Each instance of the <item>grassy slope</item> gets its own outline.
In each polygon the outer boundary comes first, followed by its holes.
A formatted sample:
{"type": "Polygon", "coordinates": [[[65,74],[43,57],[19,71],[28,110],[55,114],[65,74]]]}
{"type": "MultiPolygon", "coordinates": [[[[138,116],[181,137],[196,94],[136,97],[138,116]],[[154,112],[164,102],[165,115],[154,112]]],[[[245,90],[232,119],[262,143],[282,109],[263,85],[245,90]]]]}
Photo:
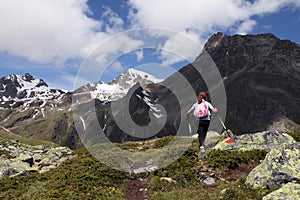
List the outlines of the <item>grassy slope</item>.
{"type": "Polygon", "coordinates": [[[45,141],[34,139],[27,137],[20,136],[15,134],[11,132],[6,131],[6,130],[1,127],[0,128],[0,143],[6,142],[10,142],[12,140],[17,140],[21,143],[31,145],[33,146],[36,145],[55,146],[53,147],[58,146],[57,144],[47,141],[45,141]]]}
{"type": "Polygon", "coordinates": [[[31,107],[24,111],[18,109],[10,110],[6,109],[0,112],[0,118],[1,122],[0,125],[6,127],[16,134],[26,137],[34,138],[40,140],[44,140],[51,141],[58,144],[62,146],[67,146],[73,149],[80,147],[82,147],[74,126],[73,124],[72,113],[68,111],[69,107],[63,107],[53,108],[47,107],[44,111],[45,118],[42,113],[41,108],[31,107]]]}
{"type": "MultiPolygon", "coordinates": [[[[194,147],[185,152],[180,158],[167,167],[154,172],[134,175],[133,177],[126,173],[114,170],[100,163],[95,159],[84,149],[79,149],[73,153],[79,155],[72,160],[66,162],[44,174],[32,173],[27,176],[22,176],[0,180],[0,199],[30,199],[34,197],[37,199],[96,199],[126,199],[124,186],[124,182],[139,178],[145,179],[148,183],[147,190],[147,195],[152,199],[260,199],[269,191],[256,190],[246,187],[243,183],[247,174],[237,174],[239,168],[252,168],[265,156],[264,152],[255,151],[242,153],[213,151],[204,159],[200,161],[197,157],[196,144],[194,147]],[[215,173],[216,184],[212,186],[207,186],[198,180],[200,171],[206,171],[209,173],[215,173]],[[178,182],[176,184],[163,181],[159,177],[170,177],[178,182]],[[226,177],[226,181],[222,178],[226,177]]],[[[135,149],[139,146],[150,146],[148,142],[140,143],[131,143],[118,145],[125,149],[135,149]]],[[[172,138],[163,138],[154,141],[152,148],[159,148],[172,138]]]]}

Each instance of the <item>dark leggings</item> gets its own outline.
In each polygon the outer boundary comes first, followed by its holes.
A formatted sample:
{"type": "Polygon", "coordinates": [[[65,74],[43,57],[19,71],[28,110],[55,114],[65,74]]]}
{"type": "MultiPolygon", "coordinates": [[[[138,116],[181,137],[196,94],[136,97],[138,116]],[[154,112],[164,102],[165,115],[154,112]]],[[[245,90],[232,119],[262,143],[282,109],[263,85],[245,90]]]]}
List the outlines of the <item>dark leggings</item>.
{"type": "Polygon", "coordinates": [[[204,146],[204,143],[207,133],[210,123],[210,120],[199,120],[198,131],[197,129],[199,143],[199,147],[204,146]]]}

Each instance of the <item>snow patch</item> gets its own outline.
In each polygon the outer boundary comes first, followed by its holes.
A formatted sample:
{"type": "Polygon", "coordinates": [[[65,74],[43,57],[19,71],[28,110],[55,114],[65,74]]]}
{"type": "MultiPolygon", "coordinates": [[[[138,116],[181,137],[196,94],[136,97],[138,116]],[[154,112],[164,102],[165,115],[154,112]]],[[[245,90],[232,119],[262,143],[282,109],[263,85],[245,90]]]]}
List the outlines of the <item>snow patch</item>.
{"type": "Polygon", "coordinates": [[[80,115],[80,119],[83,125],[83,129],[86,130],[86,125],[82,117],[80,115]]]}

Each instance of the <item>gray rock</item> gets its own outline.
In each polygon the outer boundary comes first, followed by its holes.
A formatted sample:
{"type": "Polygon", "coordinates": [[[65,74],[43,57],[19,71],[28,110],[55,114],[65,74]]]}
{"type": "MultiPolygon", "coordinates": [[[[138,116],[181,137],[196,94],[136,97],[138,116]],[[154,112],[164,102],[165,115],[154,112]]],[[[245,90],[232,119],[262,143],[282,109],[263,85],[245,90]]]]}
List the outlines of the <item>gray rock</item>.
{"type": "Polygon", "coordinates": [[[7,147],[9,150],[17,150],[17,147],[10,145],[7,147]]]}
{"type": "Polygon", "coordinates": [[[280,200],[290,200],[294,199],[295,200],[300,199],[300,184],[294,183],[288,183],[284,185],[279,189],[263,197],[262,200],[275,200],[273,199],[280,200]]]}
{"type": "Polygon", "coordinates": [[[37,145],[33,147],[37,150],[41,150],[44,151],[45,150],[45,146],[43,145],[37,145]]]}
{"type": "Polygon", "coordinates": [[[206,177],[208,178],[205,178],[202,182],[206,184],[207,185],[211,185],[215,184],[215,179],[211,177],[206,177]]]}
{"type": "Polygon", "coordinates": [[[149,172],[157,170],[159,168],[156,166],[151,165],[147,166],[138,168],[131,170],[134,171],[132,172],[136,174],[145,172],[149,172]]]}
{"type": "Polygon", "coordinates": [[[221,135],[218,133],[213,131],[209,131],[207,134],[205,141],[205,145],[208,149],[209,148],[213,147],[219,142],[220,138],[221,135]]]}
{"type": "Polygon", "coordinates": [[[45,150],[36,149],[38,150],[34,150],[31,152],[36,153],[43,153],[44,151],[45,150]]]}
{"type": "Polygon", "coordinates": [[[40,162],[42,159],[42,155],[40,154],[34,154],[33,156],[34,162],[40,162]]]}
{"type": "Polygon", "coordinates": [[[276,189],[289,182],[296,181],[300,181],[300,176],[299,178],[300,170],[300,143],[289,144],[281,148],[276,148],[271,151],[267,154],[265,159],[260,165],[253,169],[247,177],[246,184],[255,187],[263,187],[269,189],[276,189]]]}
{"type": "Polygon", "coordinates": [[[48,171],[53,168],[57,167],[61,163],[73,158],[77,156],[72,154],[72,150],[66,147],[47,147],[43,145],[31,146],[32,145],[22,144],[14,141],[13,145],[9,145],[12,143],[1,144],[0,149],[8,152],[14,157],[10,159],[6,158],[0,158],[0,179],[6,176],[10,176],[10,177],[27,174],[27,172],[31,171],[43,173],[48,171]],[[62,155],[68,155],[63,157],[62,155]]]}
{"type": "Polygon", "coordinates": [[[5,168],[0,168],[0,174],[2,174],[2,177],[7,176],[12,176],[18,174],[23,174],[27,171],[24,169],[13,167],[3,167],[5,168]]]}
{"type": "Polygon", "coordinates": [[[263,149],[267,151],[268,153],[271,149],[278,148],[279,148],[287,144],[292,144],[296,142],[292,137],[285,133],[281,133],[277,131],[263,131],[265,132],[260,132],[253,134],[247,134],[239,136],[236,136],[235,141],[234,143],[230,144],[226,143],[227,139],[223,141],[218,143],[214,148],[214,149],[221,150],[236,150],[243,151],[257,149],[263,149]]]}
{"type": "Polygon", "coordinates": [[[37,172],[42,173],[48,172],[48,171],[57,167],[57,165],[48,165],[50,166],[46,166],[42,168],[37,172]]]}

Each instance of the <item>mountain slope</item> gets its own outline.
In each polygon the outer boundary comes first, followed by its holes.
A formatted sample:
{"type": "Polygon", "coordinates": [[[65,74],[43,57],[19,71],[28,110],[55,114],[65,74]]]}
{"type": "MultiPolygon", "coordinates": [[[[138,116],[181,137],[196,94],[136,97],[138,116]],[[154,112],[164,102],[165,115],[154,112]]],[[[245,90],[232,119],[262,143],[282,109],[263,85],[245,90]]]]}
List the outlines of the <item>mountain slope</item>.
{"type": "MultiPolygon", "coordinates": [[[[219,33],[212,36],[205,45],[204,50],[209,54],[216,65],[222,77],[226,92],[227,102],[222,102],[218,105],[222,107],[226,104],[227,112],[225,124],[237,134],[256,132],[270,129],[289,130],[299,130],[300,116],[300,46],[288,40],[280,40],[271,34],[251,35],[242,36],[240,35],[229,36],[222,33],[219,33]]],[[[171,86],[173,91],[162,85],[148,85],[147,100],[165,107],[167,118],[165,126],[158,132],[156,136],[172,134],[176,134],[180,123],[180,110],[187,111],[191,105],[182,105],[180,108],[177,97],[173,93],[179,90],[186,102],[194,102],[192,94],[188,94],[178,81],[179,74],[183,75],[192,87],[196,94],[201,91],[207,91],[207,86],[196,68],[205,67],[205,54],[202,53],[193,63],[184,67],[161,83],[167,86],[171,86]]],[[[149,113],[153,113],[147,106],[147,101],[140,101],[137,93],[141,92],[143,88],[139,88],[129,97],[134,106],[130,106],[132,120],[143,127],[149,125],[149,113]]],[[[103,110],[105,106],[99,105],[98,121],[104,126],[108,125],[113,128],[106,132],[107,136],[113,134],[121,135],[124,140],[136,140],[137,138],[130,137],[116,125],[112,116],[108,111],[109,107],[103,110]]],[[[213,130],[221,124],[214,116],[210,128],[213,130]]],[[[121,110],[125,110],[129,107],[125,105],[121,110]]],[[[181,127],[188,127],[184,123],[181,127]]],[[[192,127],[197,127],[193,123],[192,127]]],[[[137,131],[132,128],[132,132],[137,131]]],[[[189,130],[184,130],[187,134],[189,130]]],[[[159,112],[155,114],[164,114],[159,112]]]]}
{"type": "MultiPolygon", "coordinates": [[[[29,104],[25,107],[21,106],[13,109],[3,109],[0,113],[0,124],[10,130],[23,136],[30,137],[42,140],[48,140],[63,146],[67,146],[73,149],[82,147],[81,141],[75,127],[71,105],[72,101],[72,94],[66,93],[58,99],[47,100],[47,104],[42,107],[38,104],[29,104]]],[[[100,119],[101,117],[107,116],[110,120],[110,101],[120,99],[123,95],[124,97],[133,85],[139,82],[145,86],[147,83],[151,83],[161,81],[160,79],[157,79],[149,74],[133,69],[129,69],[128,71],[115,79],[112,83],[106,84],[101,82],[88,84],[87,86],[77,89],[73,94],[79,94],[82,98],[79,99],[83,102],[82,107],[93,102],[86,101],[96,98],[97,111],[103,114],[99,116],[100,123],[103,127],[107,121],[100,119]],[[118,88],[121,93],[116,93],[115,90],[109,90],[112,88],[118,88]],[[111,96],[107,96],[102,98],[111,91],[111,96]]],[[[118,142],[130,140],[130,138],[123,137],[122,131],[120,131],[114,123],[108,122],[106,126],[107,130],[114,130],[114,133],[108,133],[112,141],[118,142]]],[[[92,131],[93,126],[88,122],[84,122],[82,118],[79,118],[80,127],[86,126],[92,131]]],[[[155,109],[149,101],[146,105],[140,102],[144,99],[141,99],[135,104],[142,105],[140,109],[144,109],[144,107],[155,109]]],[[[142,88],[139,95],[140,98],[146,97],[146,93],[142,93],[142,88]]],[[[32,102],[36,97],[32,97],[32,102]]]]}
{"type": "MultiPolygon", "coordinates": [[[[271,34],[252,35],[240,36],[241,35],[229,36],[219,32],[210,38],[204,48],[212,58],[216,64],[224,80],[227,98],[227,117],[226,122],[230,128],[240,133],[247,132],[253,132],[268,129],[272,123],[281,119],[287,118],[300,125],[300,46],[288,40],[280,40],[271,34]]],[[[193,72],[192,66],[188,66],[180,70],[180,71],[189,81],[194,87],[196,91],[204,90],[201,86],[197,84],[199,76],[192,76],[193,72]]],[[[194,65],[199,65],[196,58],[194,65]]]]}

